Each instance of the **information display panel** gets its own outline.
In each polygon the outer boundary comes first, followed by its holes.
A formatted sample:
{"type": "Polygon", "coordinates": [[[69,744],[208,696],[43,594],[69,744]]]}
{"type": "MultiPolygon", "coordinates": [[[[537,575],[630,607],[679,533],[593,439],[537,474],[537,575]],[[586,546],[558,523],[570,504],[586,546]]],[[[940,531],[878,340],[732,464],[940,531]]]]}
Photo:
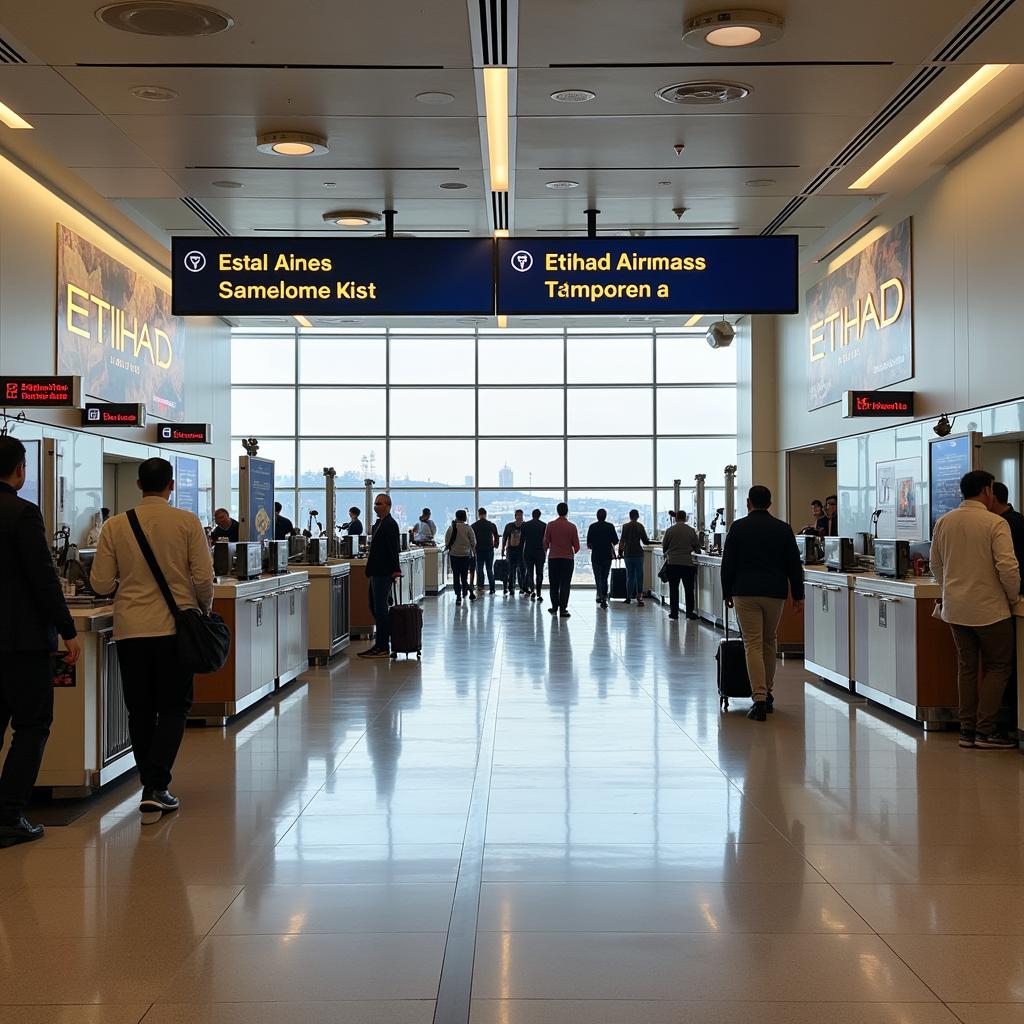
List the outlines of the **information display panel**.
{"type": "Polygon", "coordinates": [[[976,467],[976,453],[980,440],[980,435],[974,431],[931,441],[929,451],[929,486],[931,535],[939,518],[947,512],[959,506],[962,499],[959,486],[961,478],[976,467]]]}
{"type": "Polygon", "coordinates": [[[698,236],[653,238],[537,239],[511,238],[497,240],[497,312],[502,315],[533,315],[751,313],[791,314],[798,311],[797,237],[781,236],[698,236]]]}
{"type": "Polygon", "coordinates": [[[439,315],[493,315],[493,242],[489,239],[341,239],[327,238],[175,237],[172,241],[172,302],[175,315],[265,316],[280,315],[439,315]]]}
{"type": "Polygon", "coordinates": [[[27,408],[80,408],[82,404],[81,393],[81,378],[77,376],[6,376],[0,376],[0,405],[27,408]]]}

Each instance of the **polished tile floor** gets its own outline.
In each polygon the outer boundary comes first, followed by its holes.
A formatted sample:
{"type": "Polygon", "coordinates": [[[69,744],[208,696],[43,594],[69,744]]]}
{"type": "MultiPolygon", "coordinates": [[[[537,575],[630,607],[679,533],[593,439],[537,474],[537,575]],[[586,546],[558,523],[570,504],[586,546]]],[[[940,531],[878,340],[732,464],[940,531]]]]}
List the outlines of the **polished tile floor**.
{"type": "Polygon", "coordinates": [[[943,1024],[1024,1024],[1024,760],[1015,752],[959,751],[954,734],[927,734],[812,679],[792,660],[779,671],[777,714],[763,725],[745,719],[746,702],[721,715],[714,688],[715,633],[695,623],[669,622],[659,606],[594,608],[591,592],[580,591],[570,620],[552,620],[540,605],[498,595],[456,610],[451,596],[427,600],[424,660],[384,663],[342,658],[223,730],[188,730],[175,780],[183,811],[151,829],[139,826],[134,785],[120,786],[73,826],[50,829],[43,843],[0,852],[0,1019],[21,1024],[337,1024],[560,1024],[674,1024],[689,1020],[719,1024],[943,1024]]]}

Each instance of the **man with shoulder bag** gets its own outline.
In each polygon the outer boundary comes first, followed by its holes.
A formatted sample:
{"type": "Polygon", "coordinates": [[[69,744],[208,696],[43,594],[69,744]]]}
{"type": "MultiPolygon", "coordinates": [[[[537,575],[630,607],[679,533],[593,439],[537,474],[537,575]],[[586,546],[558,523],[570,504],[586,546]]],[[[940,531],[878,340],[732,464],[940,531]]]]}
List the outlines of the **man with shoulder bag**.
{"type": "Polygon", "coordinates": [[[145,824],[179,808],[179,801],[169,791],[175,759],[182,740],[192,700],[194,672],[214,670],[227,656],[226,628],[215,618],[206,618],[213,598],[213,567],[203,528],[196,516],[168,504],[174,486],[172,465],[164,459],[154,458],[141,463],[137,476],[143,500],[133,511],[112,517],[102,531],[90,578],[94,590],[101,595],[116,591],[113,610],[114,630],[133,751],[143,788],[140,810],[145,824]]]}

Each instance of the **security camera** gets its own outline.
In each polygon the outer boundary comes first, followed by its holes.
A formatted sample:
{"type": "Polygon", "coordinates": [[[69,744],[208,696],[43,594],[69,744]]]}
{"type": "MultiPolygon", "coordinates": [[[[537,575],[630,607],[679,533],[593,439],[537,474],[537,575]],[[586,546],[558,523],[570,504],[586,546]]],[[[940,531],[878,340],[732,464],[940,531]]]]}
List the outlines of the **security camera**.
{"type": "Polygon", "coordinates": [[[735,331],[732,325],[727,321],[721,320],[713,323],[709,326],[706,335],[706,341],[712,349],[725,348],[730,346],[735,336],[735,331]]]}
{"type": "Polygon", "coordinates": [[[933,427],[933,432],[940,437],[947,437],[952,431],[952,425],[947,414],[942,414],[939,419],[933,427]]]}

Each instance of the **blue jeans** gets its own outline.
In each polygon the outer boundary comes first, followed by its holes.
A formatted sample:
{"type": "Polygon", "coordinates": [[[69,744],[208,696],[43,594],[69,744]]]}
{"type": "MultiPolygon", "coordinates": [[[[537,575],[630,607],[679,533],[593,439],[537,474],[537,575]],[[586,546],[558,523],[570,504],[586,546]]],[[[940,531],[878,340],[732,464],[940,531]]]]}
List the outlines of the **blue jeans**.
{"type": "Polygon", "coordinates": [[[476,555],[477,586],[483,591],[485,584],[485,569],[491,590],[495,590],[494,571],[493,567],[494,561],[494,547],[489,545],[485,547],[478,547],[476,555]]]}
{"type": "Polygon", "coordinates": [[[626,587],[627,599],[642,598],[643,590],[643,579],[644,557],[640,556],[625,556],[624,560],[625,564],[627,585],[626,587]]]}
{"type": "Polygon", "coordinates": [[[374,618],[376,627],[374,645],[376,649],[385,651],[390,653],[389,612],[389,604],[393,581],[391,576],[371,576],[369,580],[369,606],[374,618]]]}

